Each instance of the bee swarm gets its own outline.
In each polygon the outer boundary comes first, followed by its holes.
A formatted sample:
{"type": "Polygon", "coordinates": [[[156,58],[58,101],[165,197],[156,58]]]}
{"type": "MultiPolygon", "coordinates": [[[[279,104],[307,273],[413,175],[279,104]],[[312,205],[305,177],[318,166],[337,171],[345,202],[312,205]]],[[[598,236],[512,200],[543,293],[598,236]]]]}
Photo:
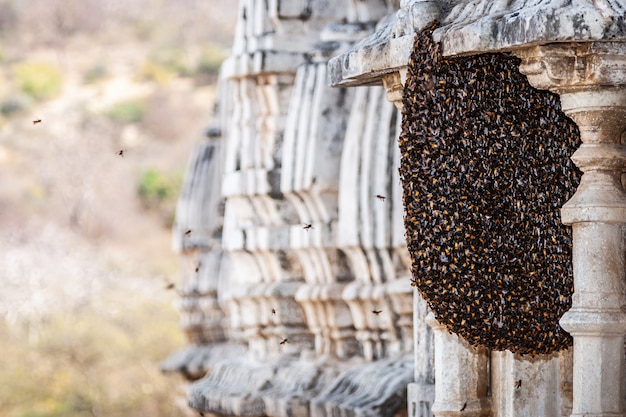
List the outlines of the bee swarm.
{"type": "Polygon", "coordinates": [[[402,130],[399,142],[402,155],[400,173],[403,181],[406,237],[412,260],[413,281],[441,324],[473,345],[523,354],[545,354],[571,347],[572,339],[559,325],[558,320],[570,307],[573,290],[571,229],[560,223],[559,209],[575,192],[582,175],[569,158],[580,144],[578,128],[561,110],[558,96],[532,87],[518,70],[519,59],[507,54],[494,53],[444,59],[438,45],[431,40],[435,22],[416,36],[404,92],[402,130]]]}

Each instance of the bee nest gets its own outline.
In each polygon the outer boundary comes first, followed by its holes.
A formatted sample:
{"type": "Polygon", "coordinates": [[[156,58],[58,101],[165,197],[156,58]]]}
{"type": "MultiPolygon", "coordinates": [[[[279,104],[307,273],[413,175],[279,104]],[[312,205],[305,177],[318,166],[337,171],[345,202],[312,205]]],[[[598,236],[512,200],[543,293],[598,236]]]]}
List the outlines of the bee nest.
{"type": "Polygon", "coordinates": [[[417,35],[411,56],[403,100],[402,132],[399,143],[402,155],[400,173],[403,182],[406,236],[412,260],[413,283],[427,301],[438,321],[473,345],[525,354],[546,354],[570,347],[573,339],[558,325],[559,318],[570,308],[573,290],[571,229],[560,223],[560,207],[574,194],[582,176],[569,157],[580,145],[578,128],[561,110],[558,96],[532,87],[518,69],[520,60],[508,54],[494,53],[444,59],[438,45],[431,40],[435,22],[417,35]]]}

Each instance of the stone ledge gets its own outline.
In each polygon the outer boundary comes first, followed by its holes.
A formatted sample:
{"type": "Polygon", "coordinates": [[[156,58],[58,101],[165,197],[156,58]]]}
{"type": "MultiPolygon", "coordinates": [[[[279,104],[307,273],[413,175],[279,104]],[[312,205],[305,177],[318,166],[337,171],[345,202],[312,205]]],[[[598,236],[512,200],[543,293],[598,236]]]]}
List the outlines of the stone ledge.
{"type": "Polygon", "coordinates": [[[444,56],[449,56],[463,54],[507,50],[539,44],[560,42],[601,40],[608,41],[626,38],[626,23],[623,6],[604,2],[600,5],[596,2],[588,1],[570,2],[551,0],[542,0],[538,4],[528,1],[517,2],[515,8],[509,8],[510,3],[491,0],[484,0],[479,2],[464,2],[453,9],[443,23],[443,27],[434,32],[434,40],[442,42],[444,56]]]}
{"type": "Polygon", "coordinates": [[[410,354],[370,363],[340,363],[328,358],[312,362],[306,359],[294,360],[287,357],[280,358],[271,363],[258,363],[245,358],[225,360],[217,363],[206,377],[191,386],[188,398],[190,406],[201,411],[226,415],[249,416],[269,416],[284,417],[297,416],[301,417],[354,416],[391,417],[406,405],[406,386],[412,379],[412,358],[410,354]]]}
{"type": "Polygon", "coordinates": [[[246,350],[244,346],[232,343],[225,343],[217,345],[189,345],[184,347],[173,353],[167,358],[160,363],[159,368],[163,373],[179,373],[189,380],[197,380],[203,377],[212,367],[218,361],[238,357],[245,354],[246,350]]]}
{"type": "MultiPolygon", "coordinates": [[[[346,53],[330,60],[328,66],[330,84],[335,87],[361,86],[368,85],[382,84],[382,77],[388,73],[397,72],[400,68],[405,67],[413,45],[414,35],[408,35],[399,38],[383,40],[377,44],[361,43],[346,53]]],[[[372,36],[380,35],[378,33],[372,36]]]]}

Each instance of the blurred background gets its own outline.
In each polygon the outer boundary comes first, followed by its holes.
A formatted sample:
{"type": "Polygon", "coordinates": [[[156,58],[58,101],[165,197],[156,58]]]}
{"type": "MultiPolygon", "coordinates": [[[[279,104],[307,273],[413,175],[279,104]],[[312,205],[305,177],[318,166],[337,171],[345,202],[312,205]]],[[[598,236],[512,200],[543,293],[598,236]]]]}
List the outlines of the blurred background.
{"type": "Polygon", "coordinates": [[[228,53],[234,30],[237,2],[227,0],[0,0],[0,417],[107,416],[180,416],[188,414],[177,377],[161,375],[157,364],[184,343],[174,304],[180,259],[171,249],[171,232],[175,205],[188,157],[209,121],[219,65],[228,53]]]}

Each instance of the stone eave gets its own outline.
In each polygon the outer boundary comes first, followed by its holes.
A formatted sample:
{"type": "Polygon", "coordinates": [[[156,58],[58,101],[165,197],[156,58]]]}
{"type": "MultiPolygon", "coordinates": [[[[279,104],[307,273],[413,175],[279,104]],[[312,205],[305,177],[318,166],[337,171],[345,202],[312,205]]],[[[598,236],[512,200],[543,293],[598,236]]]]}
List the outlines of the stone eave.
{"type": "MultiPolygon", "coordinates": [[[[567,42],[612,41],[626,40],[626,14],[618,7],[598,7],[584,1],[579,1],[572,5],[570,1],[542,0],[540,4],[529,7],[524,3],[516,9],[497,9],[501,6],[492,0],[483,0],[479,4],[467,2],[456,6],[445,19],[442,27],[434,32],[434,41],[441,42],[444,55],[451,56],[500,51],[507,51],[550,43],[567,42]],[[490,11],[485,16],[484,10],[490,11]]],[[[423,13],[417,20],[418,10],[417,2],[409,12],[401,10],[385,19],[375,33],[364,39],[348,51],[331,59],[328,64],[329,84],[336,87],[359,86],[382,84],[382,79],[385,75],[398,71],[407,65],[414,39],[414,28],[419,28],[421,23],[436,18],[436,12],[423,13]]]]}
{"type": "Polygon", "coordinates": [[[421,2],[408,2],[398,11],[382,19],[378,25],[375,32],[361,41],[348,51],[329,60],[328,64],[329,84],[334,87],[363,86],[382,84],[382,78],[386,75],[398,71],[407,66],[409,56],[413,47],[415,32],[430,22],[439,18],[441,14],[440,6],[435,1],[425,1],[421,2]]]}
{"type": "Polygon", "coordinates": [[[497,10],[493,0],[485,0],[479,4],[467,5],[460,5],[453,9],[441,28],[437,29],[433,36],[435,41],[441,42],[444,55],[449,56],[489,52],[490,51],[509,51],[524,47],[548,43],[567,42],[611,41],[626,40],[626,15],[623,11],[607,7],[601,8],[583,1],[573,2],[544,0],[532,7],[521,7],[511,10],[497,10]],[[481,16],[474,16],[471,10],[490,10],[489,14],[481,16]]]}
{"type": "Polygon", "coordinates": [[[349,51],[330,60],[328,64],[328,69],[330,85],[335,87],[362,86],[381,84],[383,76],[407,66],[407,61],[414,43],[414,33],[405,36],[383,40],[379,43],[367,44],[360,43],[349,51]]]}

